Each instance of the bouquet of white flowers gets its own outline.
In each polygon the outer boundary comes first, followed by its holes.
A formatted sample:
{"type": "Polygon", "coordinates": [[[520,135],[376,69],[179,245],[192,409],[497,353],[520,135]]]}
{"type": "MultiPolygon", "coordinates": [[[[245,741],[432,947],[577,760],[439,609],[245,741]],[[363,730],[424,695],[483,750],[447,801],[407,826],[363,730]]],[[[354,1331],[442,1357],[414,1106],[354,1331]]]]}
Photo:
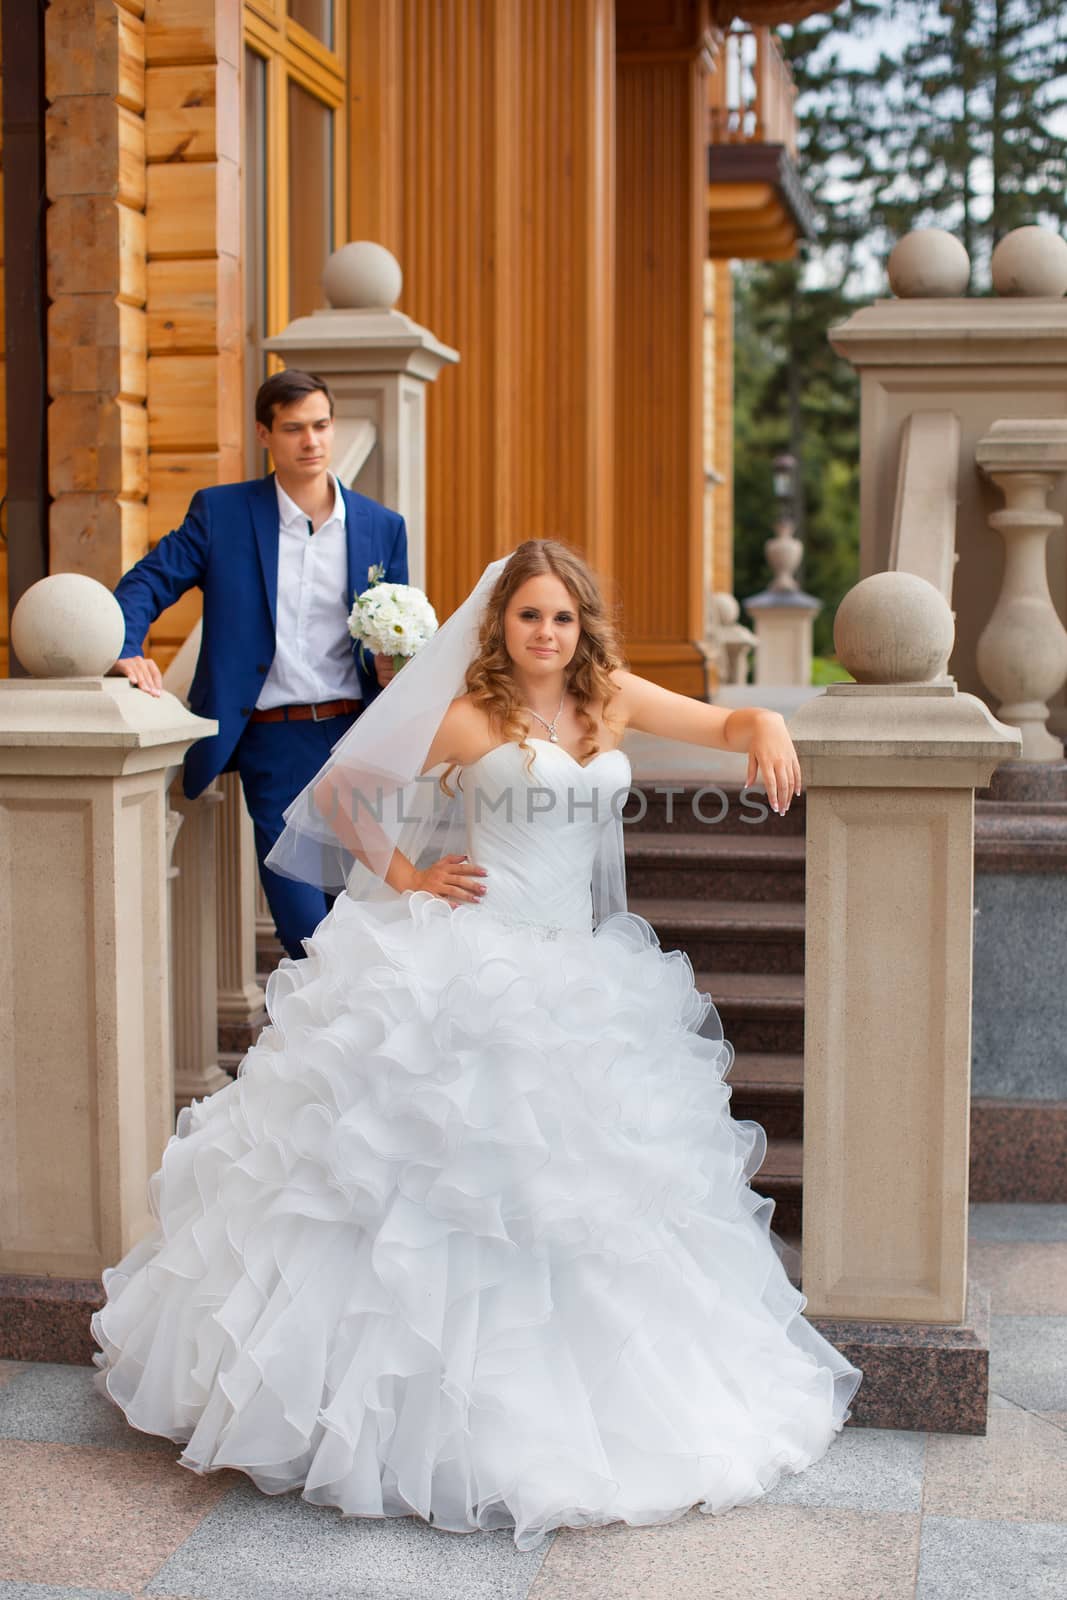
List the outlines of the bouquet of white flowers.
{"type": "Polygon", "coordinates": [[[382,582],[382,568],[372,567],[367,574],[371,585],[362,593],[356,595],[348,621],[348,629],[352,637],[373,653],[391,656],[396,666],[417,652],[437,631],[438,623],[434,609],[423,591],[411,585],[382,582]]]}

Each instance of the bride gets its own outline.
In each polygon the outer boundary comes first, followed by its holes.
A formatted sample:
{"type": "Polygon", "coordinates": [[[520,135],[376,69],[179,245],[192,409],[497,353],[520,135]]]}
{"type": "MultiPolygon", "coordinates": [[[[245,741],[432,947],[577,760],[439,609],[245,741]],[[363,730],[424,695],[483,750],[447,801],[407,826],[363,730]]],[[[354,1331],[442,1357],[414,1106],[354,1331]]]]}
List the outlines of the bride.
{"type": "Polygon", "coordinates": [[[766,1149],[761,1128],[729,1117],[730,1047],[683,954],[662,952],[649,925],[624,910],[620,809],[631,775],[619,742],[626,727],[746,754],[778,812],[801,790],[798,760],[778,714],[706,706],[625,672],[597,583],[577,555],[553,541],[529,541],[489,568],[468,600],[364,714],[290,812],[270,865],[341,890],[300,961],[284,961],[267,988],[271,1020],[229,1086],[183,1112],[152,1187],[158,1228],[104,1276],[107,1302],[93,1320],[100,1385],[136,1427],[182,1443],[181,1464],[199,1472],[238,1467],[270,1494],[300,1488],[305,1498],[359,1516],[415,1515],[453,1532],[509,1527],[524,1550],[557,1526],[659,1522],[747,1503],[820,1457],[844,1422],[861,1375],[805,1320],[770,1233],[771,1204],[748,1187],[766,1149]]]}

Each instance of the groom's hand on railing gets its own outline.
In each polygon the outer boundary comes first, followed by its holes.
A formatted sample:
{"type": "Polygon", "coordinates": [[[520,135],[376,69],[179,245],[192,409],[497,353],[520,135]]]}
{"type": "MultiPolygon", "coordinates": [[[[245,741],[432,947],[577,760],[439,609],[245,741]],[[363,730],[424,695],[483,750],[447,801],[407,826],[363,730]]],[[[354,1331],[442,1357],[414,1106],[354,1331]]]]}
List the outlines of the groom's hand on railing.
{"type": "Polygon", "coordinates": [[[155,697],[159,697],[163,690],[163,678],[158,666],[152,659],[141,657],[128,657],[117,661],[112,669],[112,673],[126,676],[135,687],[142,690],[155,697]]]}

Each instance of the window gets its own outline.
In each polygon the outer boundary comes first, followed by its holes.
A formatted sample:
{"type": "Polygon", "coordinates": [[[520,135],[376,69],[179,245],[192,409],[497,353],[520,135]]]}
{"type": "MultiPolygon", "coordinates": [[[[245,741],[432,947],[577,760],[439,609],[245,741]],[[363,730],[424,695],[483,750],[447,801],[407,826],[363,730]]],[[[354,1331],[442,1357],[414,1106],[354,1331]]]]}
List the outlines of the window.
{"type": "Polygon", "coordinates": [[[346,239],[344,112],[346,84],[343,63],[343,0],[244,0],[244,135],[243,172],[247,433],[246,461],[253,475],[264,470],[252,427],[252,399],[261,380],[279,364],[262,353],[261,340],[280,331],[293,319],[325,305],[320,279],[328,255],[346,239]]]}

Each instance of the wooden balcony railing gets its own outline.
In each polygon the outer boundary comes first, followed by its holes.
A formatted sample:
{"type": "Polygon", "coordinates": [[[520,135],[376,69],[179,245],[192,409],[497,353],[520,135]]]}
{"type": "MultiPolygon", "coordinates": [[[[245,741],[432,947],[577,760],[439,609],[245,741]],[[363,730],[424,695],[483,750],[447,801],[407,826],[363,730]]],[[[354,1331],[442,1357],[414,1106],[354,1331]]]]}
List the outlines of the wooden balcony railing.
{"type": "Polygon", "coordinates": [[[765,26],[731,31],[725,35],[719,57],[709,79],[709,143],[714,144],[782,144],[791,156],[796,154],[795,81],[771,28],[765,26]]]}

